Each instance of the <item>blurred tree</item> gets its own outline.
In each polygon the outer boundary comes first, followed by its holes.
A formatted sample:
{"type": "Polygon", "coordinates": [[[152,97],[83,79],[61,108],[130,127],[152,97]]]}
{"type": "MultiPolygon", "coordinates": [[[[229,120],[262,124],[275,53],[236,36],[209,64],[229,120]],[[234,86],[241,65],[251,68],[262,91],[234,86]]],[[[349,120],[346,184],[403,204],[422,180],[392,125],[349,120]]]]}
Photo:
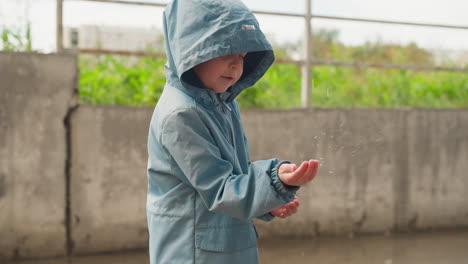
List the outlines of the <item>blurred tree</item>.
{"type": "Polygon", "coordinates": [[[30,52],[35,51],[32,49],[31,26],[29,22],[24,30],[19,29],[15,30],[4,28],[0,28],[1,38],[0,46],[1,50],[6,51],[15,51],[30,52]]]}

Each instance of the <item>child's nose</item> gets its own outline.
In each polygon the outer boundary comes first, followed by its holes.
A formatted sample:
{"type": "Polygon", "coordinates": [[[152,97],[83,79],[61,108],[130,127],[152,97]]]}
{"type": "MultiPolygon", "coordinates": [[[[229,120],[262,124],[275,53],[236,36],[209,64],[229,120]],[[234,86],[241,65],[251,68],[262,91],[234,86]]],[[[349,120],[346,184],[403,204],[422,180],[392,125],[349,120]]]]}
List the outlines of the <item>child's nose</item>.
{"type": "Polygon", "coordinates": [[[231,65],[230,63],[231,68],[238,68],[243,66],[243,59],[242,57],[237,55],[233,55],[233,57],[231,61],[231,65]]]}

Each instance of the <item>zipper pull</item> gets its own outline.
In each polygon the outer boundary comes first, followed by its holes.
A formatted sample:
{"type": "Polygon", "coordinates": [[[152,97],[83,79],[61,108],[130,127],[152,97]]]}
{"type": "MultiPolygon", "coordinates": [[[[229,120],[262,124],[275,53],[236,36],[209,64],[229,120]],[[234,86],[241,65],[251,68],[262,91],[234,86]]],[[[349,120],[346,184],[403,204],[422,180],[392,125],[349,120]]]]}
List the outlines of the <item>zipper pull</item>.
{"type": "Polygon", "coordinates": [[[229,106],[225,101],[222,101],[222,102],[226,107],[229,111],[233,111],[232,110],[229,106]]]}

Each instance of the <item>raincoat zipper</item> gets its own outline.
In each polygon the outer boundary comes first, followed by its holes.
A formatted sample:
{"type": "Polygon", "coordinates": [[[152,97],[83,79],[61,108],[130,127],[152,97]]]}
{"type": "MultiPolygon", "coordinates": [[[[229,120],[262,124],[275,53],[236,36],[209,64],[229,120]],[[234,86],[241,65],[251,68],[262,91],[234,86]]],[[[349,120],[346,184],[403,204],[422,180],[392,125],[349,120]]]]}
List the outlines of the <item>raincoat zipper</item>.
{"type": "Polygon", "coordinates": [[[232,109],[229,106],[224,100],[220,99],[219,100],[221,103],[222,112],[228,123],[229,127],[230,136],[231,142],[231,144],[234,148],[234,134],[232,126],[232,122],[230,118],[228,116],[226,111],[226,107],[231,113],[232,109]]]}

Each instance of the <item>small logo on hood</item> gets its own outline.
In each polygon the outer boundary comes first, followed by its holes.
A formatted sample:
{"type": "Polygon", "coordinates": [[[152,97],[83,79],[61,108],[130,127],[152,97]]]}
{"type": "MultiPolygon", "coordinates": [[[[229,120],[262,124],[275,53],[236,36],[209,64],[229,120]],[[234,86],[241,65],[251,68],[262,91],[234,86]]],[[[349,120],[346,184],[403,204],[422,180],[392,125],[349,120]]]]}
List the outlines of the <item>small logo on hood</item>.
{"type": "Polygon", "coordinates": [[[242,30],[255,30],[255,26],[253,25],[242,25],[242,30]]]}

